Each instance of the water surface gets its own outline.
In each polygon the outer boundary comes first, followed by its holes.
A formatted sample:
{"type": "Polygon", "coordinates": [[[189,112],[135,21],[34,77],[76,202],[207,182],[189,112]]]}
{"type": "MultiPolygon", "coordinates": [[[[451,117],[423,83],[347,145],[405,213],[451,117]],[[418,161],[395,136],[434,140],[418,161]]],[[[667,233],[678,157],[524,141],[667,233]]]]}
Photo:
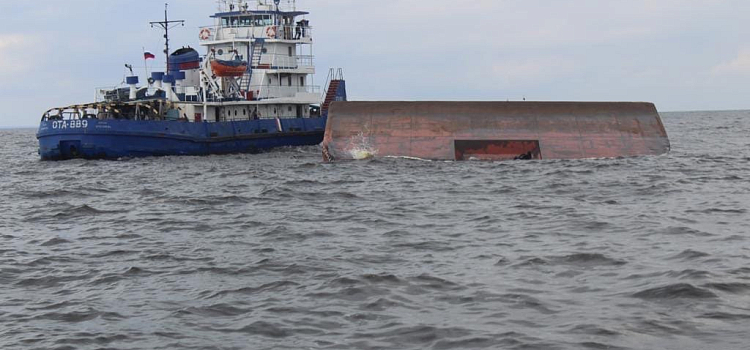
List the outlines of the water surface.
{"type": "Polygon", "coordinates": [[[110,161],[39,162],[33,130],[0,130],[0,286],[0,349],[708,349],[746,349],[750,323],[750,112],[695,112],[663,114],[674,149],[668,156],[623,159],[489,163],[469,162],[433,162],[393,159],[323,165],[319,148],[285,149],[259,155],[154,158],[110,161]]]}

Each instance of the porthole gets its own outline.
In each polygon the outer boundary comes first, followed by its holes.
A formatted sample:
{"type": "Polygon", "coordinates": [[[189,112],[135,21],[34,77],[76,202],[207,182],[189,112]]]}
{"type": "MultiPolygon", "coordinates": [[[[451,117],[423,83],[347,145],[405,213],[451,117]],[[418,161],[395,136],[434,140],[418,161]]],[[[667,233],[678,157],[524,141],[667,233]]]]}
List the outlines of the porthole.
{"type": "Polygon", "coordinates": [[[218,55],[223,55],[224,53],[223,49],[219,49],[217,52],[218,55]]]}

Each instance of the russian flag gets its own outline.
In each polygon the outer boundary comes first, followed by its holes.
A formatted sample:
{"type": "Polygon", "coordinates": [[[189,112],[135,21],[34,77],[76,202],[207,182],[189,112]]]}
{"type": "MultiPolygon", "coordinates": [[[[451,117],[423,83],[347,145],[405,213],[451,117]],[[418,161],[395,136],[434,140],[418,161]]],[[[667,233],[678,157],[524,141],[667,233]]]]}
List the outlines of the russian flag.
{"type": "Polygon", "coordinates": [[[155,55],[148,51],[145,51],[144,54],[144,60],[153,59],[155,59],[155,55]]]}

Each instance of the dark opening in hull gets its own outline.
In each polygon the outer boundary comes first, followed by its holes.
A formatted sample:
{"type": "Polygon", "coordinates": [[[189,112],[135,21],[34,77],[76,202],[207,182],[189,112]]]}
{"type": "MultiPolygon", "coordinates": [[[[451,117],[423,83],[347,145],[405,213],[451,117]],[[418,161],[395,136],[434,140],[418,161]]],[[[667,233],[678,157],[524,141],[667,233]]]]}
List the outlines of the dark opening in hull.
{"type": "Polygon", "coordinates": [[[454,143],[456,158],[457,161],[472,160],[496,161],[500,160],[522,160],[541,159],[541,153],[538,141],[520,140],[456,140],[454,143]]]}

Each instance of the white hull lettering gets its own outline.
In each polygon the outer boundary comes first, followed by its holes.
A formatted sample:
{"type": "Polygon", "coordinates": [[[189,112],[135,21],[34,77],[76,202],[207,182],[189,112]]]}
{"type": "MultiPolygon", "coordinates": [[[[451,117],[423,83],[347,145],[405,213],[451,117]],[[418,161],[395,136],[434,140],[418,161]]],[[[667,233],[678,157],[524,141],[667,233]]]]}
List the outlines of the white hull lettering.
{"type": "Polygon", "coordinates": [[[88,126],[88,121],[86,120],[68,120],[66,121],[53,121],[52,124],[52,129],[76,129],[87,128],[88,126]]]}

